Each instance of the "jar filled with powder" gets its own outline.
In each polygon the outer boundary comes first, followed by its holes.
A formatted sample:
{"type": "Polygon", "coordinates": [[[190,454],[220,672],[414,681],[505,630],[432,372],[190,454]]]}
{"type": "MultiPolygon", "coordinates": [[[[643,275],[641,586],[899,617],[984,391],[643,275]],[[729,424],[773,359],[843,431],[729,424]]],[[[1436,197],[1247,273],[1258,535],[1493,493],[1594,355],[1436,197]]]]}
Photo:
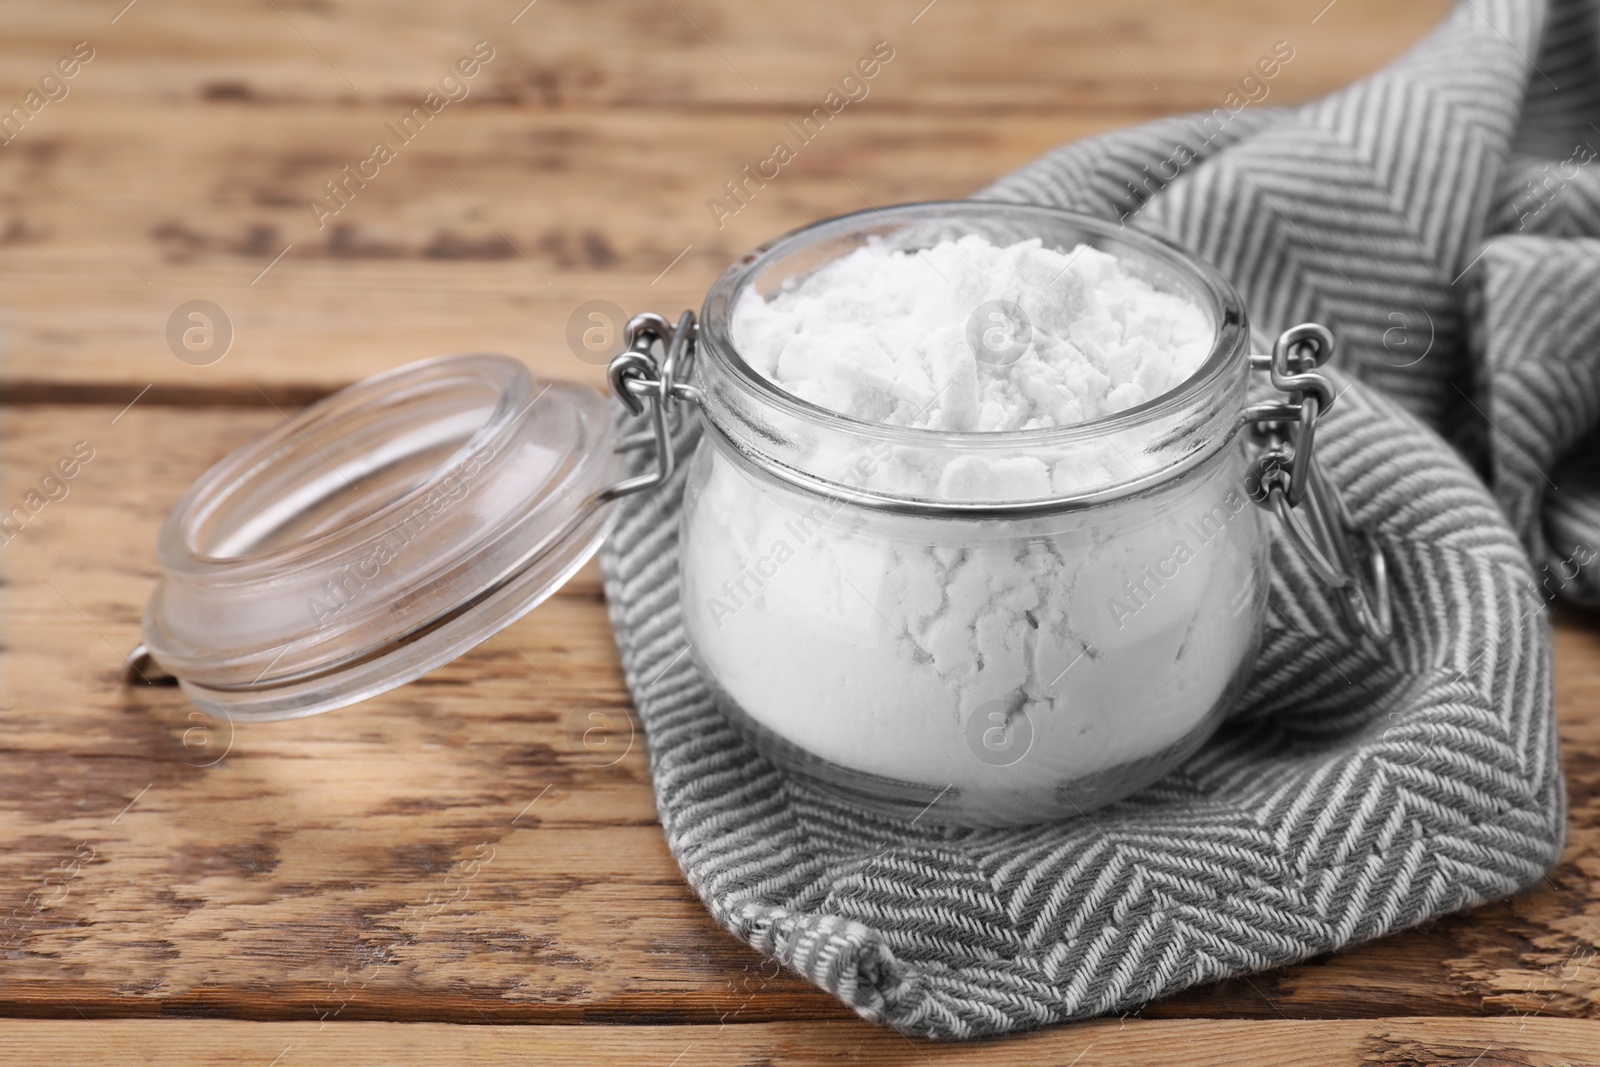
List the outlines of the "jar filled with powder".
{"type": "Polygon", "coordinates": [[[1163,243],[1087,217],[1043,207],[966,201],[909,205],[828,220],[784,236],[741,258],[710,290],[700,316],[635,315],[608,373],[614,394],[646,424],[618,441],[596,393],[539,381],[505,357],[451,357],[414,364],[344,390],[219,463],[178,503],[162,533],[163,580],[151,599],[137,673],[171,672],[206,711],[239,719],[291,718],[348,704],[426,673],[531,610],[577,570],[607,535],[618,499],[671,486],[683,430],[698,431],[679,511],[679,599],[687,651],[726,717],[768,760],[817,789],[896,818],[951,824],[1017,824],[1077,815],[1150,784],[1203,744],[1248,680],[1263,626],[1269,509],[1321,579],[1340,589],[1349,624],[1380,640],[1389,626],[1383,560],[1314,465],[1313,430],[1334,393],[1316,367],[1333,352],[1328,331],[1310,324],[1285,330],[1270,354],[1253,355],[1241,300],[1212,268],[1163,243]],[[619,482],[614,454],[650,449],[654,461],[619,482]],[[1277,392],[1251,403],[1252,368],[1277,392]],[[363,477],[331,478],[328,457],[363,477]]]}
{"type": "Polygon", "coordinates": [[[1091,809],[1146,785],[1201,745],[1233,702],[1249,672],[1261,630],[1266,543],[1240,424],[1249,376],[1248,334],[1238,298],[1213,274],[1159,243],[1052,211],[966,203],[875,212],[823,224],[778,241],[723,275],[700,322],[697,378],[708,428],[690,471],[683,516],[682,611],[692,651],[726,714],[770,759],[821,787],[890,813],[938,822],[1029,822],[1091,809]]]}

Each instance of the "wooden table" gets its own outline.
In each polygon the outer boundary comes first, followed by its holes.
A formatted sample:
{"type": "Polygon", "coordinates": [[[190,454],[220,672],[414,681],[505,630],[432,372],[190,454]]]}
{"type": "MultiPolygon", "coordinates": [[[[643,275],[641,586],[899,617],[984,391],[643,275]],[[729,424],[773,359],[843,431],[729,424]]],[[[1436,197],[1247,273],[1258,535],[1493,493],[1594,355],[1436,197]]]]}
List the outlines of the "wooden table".
{"type": "Polygon", "coordinates": [[[402,5],[365,0],[4,0],[0,104],[8,109],[81,40],[94,55],[0,152],[0,505],[7,511],[41,488],[55,493],[0,549],[0,896],[2,919],[0,1058],[8,1062],[154,1063],[617,1062],[648,1064],[853,1062],[1118,1063],[1594,1063],[1599,1058],[1600,870],[1600,628],[1574,617],[1558,627],[1558,699],[1572,801],[1570,849],[1547,883],[1522,896],[1327,959],[1193,991],[1126,1018],[978,1045],[930,1046],[870,1026],[717,929],[679,875],[655,822],[642,737],[614,764],[584,748],[588,711],[601,707],[630,722],[594,569],[504,635],[415,684],[331,716],[234,730],[198,722],[175,690],[123,689],[116,679],[154,578],[154,537],[163,515],[193,476],[302,402],[379,369],[443,351],[506,350],[546,374],[602,382],[564,341],[569,315],[586,299],[675,313],[746,247],[811,219],[888,202],[962,196],[1063,141],[1175,110],[1210,108],[1280,38],[1295,48],[1270,102],[1309,99],[1381,65],[1424,33],[1445,3],[1275,0],[1013,2],[1002,24],[977,0],[762,5],[721,0],[504,0],[402,5]],[[734,215],[706,205],[882,40],[895,50],[868,89],[734,215]],[[482,40],[494,56],[370,181],[349,184],[338,214],[307,208],[482,40]],[[167,341],[173,309],[202,298],[224,308],[234,336],[224,359],[180,361],[167,341]],[[64,487],[40,481],[80,441],[94,456],[64,487]]]}

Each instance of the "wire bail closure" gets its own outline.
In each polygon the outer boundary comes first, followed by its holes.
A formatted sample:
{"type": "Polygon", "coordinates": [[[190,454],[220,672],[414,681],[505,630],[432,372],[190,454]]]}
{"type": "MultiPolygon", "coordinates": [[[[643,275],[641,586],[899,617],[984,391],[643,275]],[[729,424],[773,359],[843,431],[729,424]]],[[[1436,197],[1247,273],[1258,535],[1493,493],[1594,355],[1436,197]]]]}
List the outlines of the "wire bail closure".
{"type": "Polygon", "coordinates": [[[675,327],[659,313],[647,312],[634,316],[627,325],[624,350],[611,360],[606,374],[612,391],[634,415],[643,414],[648,403],[651,427],[627,437],[618,446],[618,452],[629,452],[653,444],[657,461],[656,470],[610,485],[596,496],[601,504],[665,484],[675,471],[676,458],[671,439],[674,426],[669,416],[678,409],[678,402],[700,403],[701,392],[687,383],[698,337],[698,326],[694,312],[685,310],[675,327]],[[659,363],[652,351],[659,345],[662,353],[659,363]]]}
{"type": "Polygon", "coordinates": [[[1251,369],[1268,371],[1274,387],[1288,396],[1287,401],[1271,401],[1253,405],[1245,410],[1243,420],[1263,449],[1255,462],[1259,481],[1249,489],[1252,501],[1276,514],[1289,536],[1318,578],[1338,594],[1348,622],[1376,643],[1392,635],[1392,609],[1386,560],[1373,535],[1356,525],[1337,487],[1323,475],[1314,453],[1316,424],[1335,401],[1332,382],[1316,369],[1334,356],[1334,336],[1321,324],[1305,323],[1288,328],[1278,337],[1270,354],[1251,355],[1251,369]]]}

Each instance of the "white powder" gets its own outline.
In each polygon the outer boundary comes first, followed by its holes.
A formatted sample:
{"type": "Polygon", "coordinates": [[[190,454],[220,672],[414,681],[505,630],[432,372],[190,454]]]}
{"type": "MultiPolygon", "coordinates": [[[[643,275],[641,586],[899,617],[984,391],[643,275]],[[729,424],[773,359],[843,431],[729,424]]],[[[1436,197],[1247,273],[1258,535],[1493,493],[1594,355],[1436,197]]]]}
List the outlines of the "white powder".
{"type": "Polygon", "coordinates": [[[856,418],[902,426],[960,431],[1026,430],[1073,424],[1137,406],[1177,386],[1196,371],[1209,353],[1213,331],[1199,308],[1184,297],[1160,291],[1129,273],[1116,257],[1081,244],[1068,254],[1046,249],[1038,238],[1000,248],[976,234],[916,252],[894,251],[877,241],[829,264],[767,301],[748,288],[736,308],[731,329],[735,347],[753,368],[804,400],[856,418]],[[1027,321],[1002,308],[990,307],[974,322],[974,312],[998,300],[1020,308],[1027,321]]]}
{"type": "MultiPolygon", "coordinates": [[[[710,441],[698,451],[685,507],[682,565],[684,619],[697,657],[727,701],[766,730],[833,765],[826,773],[914,782],[945,797],[925,821],[1025,822],[1071,814],[1142,784],[1165,768],[1162,761],[1205,732],[1239,680],[1258,630],[1264,545],[1256,511],[1241,492],[1244,460],[1236,445],[1187,478],[1128,500],[1031,519],[947,519],[893,514],[795,490],[748,469],[726,446],[710,441]]],[[[1063,425],[1140,404],[1188,378],[1208,355],[1213,331],[1198,307],[1132,277],[1115,258],[1088,248],[1062,255],[1031,241],[1002,249],[970,236],[914,256],[868,245],[767,301],[748,295],[736,310],[732,336],[746,361],[796,395],[857,418],[945,430],[1017,430],[1063,425]],[[1020,303],[1036,330],[1026,351],[1006,365],[976,356],[966,337],[966,318],[992,298],[1020,303]]],[[[964,454],[953,462],[882,446],[838,445],[822,436],[810,459],[860,485],[924,484],[965,500],[999,487],[1021,499],[1080,482],[1109,462],[1089,445],[1047,462],[1030,455],[964,454]]]]}

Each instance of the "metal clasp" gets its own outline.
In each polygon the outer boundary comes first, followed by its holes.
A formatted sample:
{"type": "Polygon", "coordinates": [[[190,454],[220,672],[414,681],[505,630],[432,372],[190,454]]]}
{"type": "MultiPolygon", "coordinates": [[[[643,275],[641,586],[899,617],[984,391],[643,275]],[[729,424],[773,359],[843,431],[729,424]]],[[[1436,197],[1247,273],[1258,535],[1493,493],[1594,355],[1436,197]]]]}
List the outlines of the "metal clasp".
{"type": "Polygon", "coordinates": [[[677,411],[679,402],[700,403],[700,391],[687,383],[699,330],[693,311],[684,311],[675,327],[662,315],[651,312],[634,316],[627,325],[624,350],[611,360],[607,373],[611,389],[635,416],[643,413],[648,404],[651,422],[650,428],[625,438],[618,447],[623,453],[653,444],[657,458],[656,470],[621,481],[600,491],[596,499],[602,503],[656,487],[667,481],[675,471],[676,457],[672,442],[673,422],[670,416],[677,411]],[[659,344],[662,354],[659,362],[652,352],[659,344]]]}
{"type": "Polygon", "coordinates": [[[1392,634],[1392,610],[1386,560],[1376,540],[1354,522],[1337,487],[1323,475],[1314,453],[1315,425],[1335,401],[1332,382],[1316,369],[1333,358],[1334,340],[1330,331],[1320,324],[1308,323],[1291,327],[1279,336],[1270,355],[1252,355],[1252,369],[1269,371],[1273,385],[1289,399],[1251,405],[1242,418],[1263,449],[1256,461],[1258,483],[1250,488],[1251,499],[1274,512],[1319,579],[1338,593],[1348,621],[1374,641],[1384,641],[1392,634]]]}

